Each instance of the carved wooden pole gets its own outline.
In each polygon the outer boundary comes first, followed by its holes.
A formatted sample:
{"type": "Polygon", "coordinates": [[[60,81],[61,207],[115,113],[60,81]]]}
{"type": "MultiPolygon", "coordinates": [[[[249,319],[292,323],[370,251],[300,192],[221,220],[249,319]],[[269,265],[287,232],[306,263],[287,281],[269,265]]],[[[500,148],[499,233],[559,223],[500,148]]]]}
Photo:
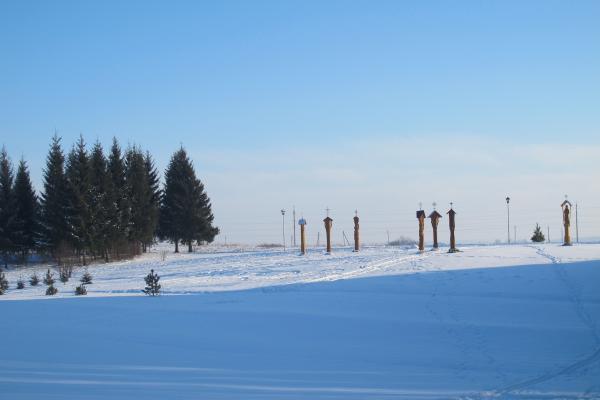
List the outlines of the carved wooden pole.
{"type": "Polygon", "coordinates": [[[354,223],[354,251],[357,252],[359,251],[359,218],[356,213],[356,215],[353,217],[354,223]]]}
{"type": "Polygon", "coordinates": [[[306,221],[303,217],[297,222],[300,226],[301,242],[301,254],[304,255],[306,254],[306,249],[305,230],[306,221]]]}
{"type": "Polygon", "coordinates": [[[434,210],[429,216],[433,230],[433,249],[438,249],[438,236],[437,231],[439,220],[442,216],[441,214],[434,210]]]}
{"type": "Polygon", "coordinates": [[[564,235],[564,241],[563,246],[571,246],[572,244],[570,234],[570,209],[573,205],[567,200],[565,200],[561,205],[563,212],[564,235]]]}
{"type": "Polygon", "coordinates": [[[323,220],[325,227],[326,233],[326,237],[327,249],[326,251],[328,254],[331,253],[331,233],[332,223],[333,219],[328,216],[323,220]]]}
{"type": "Polygon", "coordinates": [[[420,251],[424,251],[424,228],[425,212],[422,210],[420,210],[415,213],[419,222],[419,242],[418,247],[420,251]]]}
{"type": "Polygon", "coordinates": [[[456,212],[451,208],[448,212],[449,217],[450,239],[450,246],[449,253],[453,253],[459,251],[456,249],[455,234],[455,216],[456,212]]]}

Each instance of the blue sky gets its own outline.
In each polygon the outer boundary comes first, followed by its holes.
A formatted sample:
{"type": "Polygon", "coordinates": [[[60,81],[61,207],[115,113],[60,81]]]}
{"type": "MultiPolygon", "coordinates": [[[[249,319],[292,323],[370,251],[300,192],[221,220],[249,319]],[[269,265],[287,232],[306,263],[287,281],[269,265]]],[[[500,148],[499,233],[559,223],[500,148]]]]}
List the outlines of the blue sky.
{"type": "Polygon", "coordinates": [[[566,192],[579,199],[587,212],[587,236],[600,236],[600,189],[588,187],[590,181],[598,182],[600,167],[596,151],[600,148],[600,3],[595,1],[463,2],[344,1],[132,2],[53,2],[3,1],[0,6],[0,140],[15,160],[24,155],[38,184],[50,137],[56,129],[68,146],[81,132],[90,143],[97,139],[108,145],[114,135],[124,144],[137,142],[155,154],[161,169],[181,143],[188,148],[214,202],[217,222],[236,241],[277,241],[277,210],[297,203],[316,222],[328,205],[343,219],[357,207],[370,219],[373,241],[382,240],[384,230],[413,236],[413,211],[418,201],[461,204],[480,219],[492,215],[490,229],[472,220],[463,237],[470,240],[503,238],[501,201],[505,192],[522,201],[523,233],[539,218],[558,229],[552,210],[566,192]],[[545,197],[547,211],[532,217],[540,196],[545,197]]]}

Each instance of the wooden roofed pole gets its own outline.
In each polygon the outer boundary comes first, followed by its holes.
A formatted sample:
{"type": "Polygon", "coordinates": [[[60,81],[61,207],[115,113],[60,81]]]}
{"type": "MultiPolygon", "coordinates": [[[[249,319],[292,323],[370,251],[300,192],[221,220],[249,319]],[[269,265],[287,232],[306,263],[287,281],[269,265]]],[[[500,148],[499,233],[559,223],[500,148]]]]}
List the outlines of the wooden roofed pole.
{"type": "Polygon", "coordinates": [[[449,216],[450,239],[450,246],[449,253],[459,252],[458,251],[457,247],[456,249],[455,232],[455,218],[456,212],[453,210],[452,205],[454,203],[449,203],[451,204],[451,208],[450,209],[447,213],[449,216]]]}
{"type": "Polygon", "coordinates": [[[326,253],[329,254],[331,253],[331,233],[332,223],[333,219],[329,217],[329,207],[325,210],[327,211],[327,215],[326,217],[323,221],[325,226],[326,234],[326,253]]]}
{"type": "Polygon", "coordinates": [[[565,201],[561,205],[563,212],[564,237],[564,241],[563,246],[571,246],[572,244],[570,234],[570,211],[572,204],[568,200],[565,194],[565,201]]]}
{"type": "Polygon", "coordinates": [[[433,249],[436,250],[439,248],[438,241],[438,234],[437,230],[439,222],[439,219],[443,216],[435,210],[436,203],[433,203],[434,210],[429,216],[431,222],[433,233],[433,249]]]}
{"type": "Polygon", "coordinates": [[[303,217],[297,222],[300,226],[301,252],[302,256],[306,254],[306,248],[305,229],[306,221],[303,217]]]}
{"type": "Polygon", "coordinates": [[[420,210],[415,213],[419,222],[419,240],[418,247],[420,251],[424,251],[424,228],[425,212],[422,210],[420,210]]]}
{"type": "Polygon", "coordinates": [[[353,217],[354,225],[354,252],[358,252],[360,247],[359,242],[359,218],[357,214],[357,210],[355,210],[355,216],[353,217]]]}

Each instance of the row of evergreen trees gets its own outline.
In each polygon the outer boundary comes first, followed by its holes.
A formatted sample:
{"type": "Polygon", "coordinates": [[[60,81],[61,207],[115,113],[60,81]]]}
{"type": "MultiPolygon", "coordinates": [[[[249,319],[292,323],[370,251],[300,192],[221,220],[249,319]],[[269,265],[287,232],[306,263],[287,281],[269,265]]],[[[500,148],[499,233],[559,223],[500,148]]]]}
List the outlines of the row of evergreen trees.
{"type": "Polygon", "coordinates": [[[11,257],[17,255],[25,258],[33,251],[49,255],[60,263],[86,263],[91,259],[111,260],[131,257],[145,251],[158,238],[173,241],[178,252],[178,243],[186,243],[190,252],[194,242],[210,243],[218,233],[218,228],[214,227],[210,201],[184,149],[175,152],[165,173],[165,182],[161,191],[158,173],[151,155],[134,145],[124,152],[115,138],[107,156],[98,141],[89,151],[82,136],[65,157],[61,144],[61,139],[55,135],[52,140],[43,175],[43,189],[38,198],[31,182],[26,162],[20,160],[15,177],[12,165],[5,149],[0,152],[0,248],[6,265],[11,257]]]}

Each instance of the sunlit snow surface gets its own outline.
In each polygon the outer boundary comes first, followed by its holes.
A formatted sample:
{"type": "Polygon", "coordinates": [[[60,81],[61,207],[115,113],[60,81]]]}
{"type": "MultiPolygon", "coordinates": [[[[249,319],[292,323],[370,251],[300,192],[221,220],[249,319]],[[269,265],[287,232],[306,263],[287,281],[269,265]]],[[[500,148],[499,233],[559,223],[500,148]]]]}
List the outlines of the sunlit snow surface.
{"type": "MultiPolygon", "coordinates": [[[[316,250],[301,258],[296,252],[217,249],[211,252],[175,255],[169,253],[163,263],[160,249],[133,261],[88,267],[94,278],[87,297],[77,299],[72,293],[83,270],[76,270],[71,283],[58,283],[59,294],[49,301],[44,286],[15,290],[17,276],[27,279],[33,268],[7,271],[11,289],[0,300],[3,325],[0,358],[0,399],[40,398],[73,399],[101,398],[254,399],[480,399],[484,398],[547,399],[600,398],[600,244],[568,247],[553,245],[529,246],[464,246],[458,255],[372,246],[354,254],[350,249],[335,249],[331,256],[316,250]],[[153,298],[140,296],[144,277],[152,267],[159,273],[165,294],[194,294],[153,298]]],[[[40,277],[45,267],[36,267],[40,277]]]]}

